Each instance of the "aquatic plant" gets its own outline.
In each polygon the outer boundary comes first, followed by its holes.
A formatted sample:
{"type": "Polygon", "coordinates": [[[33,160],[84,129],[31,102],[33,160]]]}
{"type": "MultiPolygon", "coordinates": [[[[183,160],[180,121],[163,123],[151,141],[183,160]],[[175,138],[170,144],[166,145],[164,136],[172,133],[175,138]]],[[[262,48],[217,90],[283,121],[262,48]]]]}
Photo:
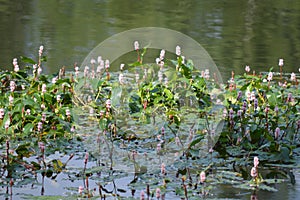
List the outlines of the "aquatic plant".
{"type": "MultiPolygon", "coordinates": [[[[216,192],[216,186],[224,184],[241,189],[252,190],[255,197],[257,190],[277,191],[271,184],[284,182],[288,177],[293,184],[295,180],[292,172],[285,169],[296,168],[299,160],[299,135],[300,129],[298,79],[296,73],[287,74],[270,71],[259,74],[252,73],[249,65],[244,75],[236,75],[232,71],[232,77],[225,85],[218,82],[213,73],[205,69],[199,69],[181,54],[181,48],[177,46],[175,60],[167,59],[167,51],[161,50],[154,63],[144,63],[147,47],[142,48],[136,40],[133,50],[137,55],[136,61],[130,64],[120,64],[120,71],[113,71],[109,60],[100,57],[91,60],[90,65],[81,68],[75,64],[73,72],[65,72],[64,67],[55,75],[46,75],[41,72],[46,58],[43,54],[44,47],[40,47],[36,61],[26,57],[20,57],[25,66],[19,65],[18,59],[13,59],[13,71],[1,71],[0,122],[1,175],[0,183],[7,188],[6,196],[12,195],[12,188],[34,182],[41,176],[42,180],[41,196],[44,194],[44,179],[49,178],[55,180],[60,174],[65,174],[70,182],[80,181],[79,187],[67,187],[69,197],[90,198],[103,198],[129,196],[126,192],[130,189],[133,199],[138,191],[140,199],[153,198],[162,199],[171,194],[184,199],[194,199],[210,197],[216,192]],[[126,190],[119,188],[116,181],[123,178],[130,179],[126,190]],[[67,166],[74,160],[79,161],[76,166],[67,166]]],[[[278,66],[283,66],[282,60],[278,66]]]]}

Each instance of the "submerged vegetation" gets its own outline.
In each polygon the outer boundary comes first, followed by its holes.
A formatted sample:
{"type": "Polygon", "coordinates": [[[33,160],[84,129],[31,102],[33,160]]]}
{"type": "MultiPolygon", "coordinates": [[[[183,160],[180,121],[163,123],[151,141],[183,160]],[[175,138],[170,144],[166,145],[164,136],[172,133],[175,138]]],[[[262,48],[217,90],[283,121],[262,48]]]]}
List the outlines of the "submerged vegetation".
{"type": "MultiPolygon", "coordinates": [[[[46,75],[42,73],[43,62],[47,60],[43,53],[43,46],[39,50],[38,62],[26,57],[21,57],[21,61],[27,65],[20,68],[17,59],[13,60],[13,71],[1,71],[0,121],[1,177],[1,193],[7,198],[12,197],[14,188],[20,188],[27,185],[41,185],[41,196],[45,192],[44,179],[56,180],[60,176],[66,175],[66,181],[77,184],[66,186],[63,196],[83,198],[95,198],[124,197],[140,199],[156,198],[160,199],[175,196],[185,199],[211,198],[219,185],[228,185],[241,190],[251,190],[254,198],[259,190],[277,191],[274,185],[288,180],[295,184],[293,169],[299,168],[300,144],[300,124],[299,85],[296,74],[287,75],[282,73],[283,60],[279,61],[280,73],[270,72],[254,74],[247,65],[245,75],[235,75],[225,84],[218,81],[209,69],[200,69],[181,55],[180,47],[176,48],[176,60],[168,60],[163,49],[154,64],[142,63],[147,48],[139,48],[138,42],[134,42],[138,61],[127,65],[121,64],[119,72],[111,71],[109,60],[103,60],[100,56],[82,70],[75,64],[73,72],[65,72],[64,67],[56,75],[46,75]],[[119,188],[116,182],[123,178],[130,180],[125,189],[119,188]]],[[[23,193],[24,198],[29,196],[23,193]]]]}

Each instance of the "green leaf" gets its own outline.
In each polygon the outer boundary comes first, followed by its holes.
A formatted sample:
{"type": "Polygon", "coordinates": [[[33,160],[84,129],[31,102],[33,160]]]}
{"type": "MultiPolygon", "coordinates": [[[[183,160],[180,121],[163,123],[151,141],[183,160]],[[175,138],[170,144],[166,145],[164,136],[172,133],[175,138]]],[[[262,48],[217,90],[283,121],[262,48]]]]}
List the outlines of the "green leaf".
{"type": "Polygon", "coordinates": [[[32,151],[30,147],[30,143],[27,143],[19,145],[17,149],[16,148],[16,153],[17,153],[19,158],[27,157],[27,158],[31,156],[34,152],[32,151]]]}
{"type": "Polygon", "coordinates": [[[31,64],[37,64],[35,61],[30,58],[24,56],[20,56],[22,62],[23,62],[31,64]]]}
{"type": "Polygon", "coordinates": [[[23,133],[27,135],[29,135],[29,134],[32,130],[34,126],[32,123],[27,123],[23,129],[23,133]]]}

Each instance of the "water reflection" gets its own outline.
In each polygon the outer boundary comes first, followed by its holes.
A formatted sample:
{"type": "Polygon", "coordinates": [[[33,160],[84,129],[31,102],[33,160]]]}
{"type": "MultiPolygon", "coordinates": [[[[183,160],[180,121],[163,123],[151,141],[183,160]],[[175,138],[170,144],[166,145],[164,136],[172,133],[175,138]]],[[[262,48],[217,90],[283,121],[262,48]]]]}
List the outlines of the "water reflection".
{"type": "Polygon", "coordinates": [[[151,26],[170,28],[187,34],[203,45],[211,55],[220,69],[223,76],[228,77],[232,68],[238,73],[243,72],[244,66],[249,65],[255,70],[266,70],[271,66],[277,66],[277,60],[281,57],[285,58],[286,64],[285,70],[290,72],[298,70],[300,57],[300,26],[299,22],[300,12],[300,1],[291,1],[287,4],[278,0],[270,2],[249,0],[245,1],[198,1],[188,0],[176,2],[170,0],[164,1],[155,0],[127,1],[116,0],[108,1],[73,1],[69,0],[51,1],[14,1],[2,0],[0,8],[0,32],[2,43],[0,50],[1,57],[0,64],[1,68],[9,68],[12,58],[22,55],[37,57],[36,52],[40,44],[44,45],[49,58],[46,73],[56,72],[61,65],[73,66],[74,61],[80,63],[91,50],[102,41],[114,34],[133,28],[151,26]]]}

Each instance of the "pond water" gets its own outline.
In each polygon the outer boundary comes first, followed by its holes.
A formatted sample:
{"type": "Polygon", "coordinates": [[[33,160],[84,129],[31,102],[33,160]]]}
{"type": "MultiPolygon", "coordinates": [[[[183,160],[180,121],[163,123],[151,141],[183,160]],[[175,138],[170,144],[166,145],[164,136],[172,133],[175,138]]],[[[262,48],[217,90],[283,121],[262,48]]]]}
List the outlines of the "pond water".
{"type": "MultiPolygon", "coordinates": [[[[61,0],[54,1],[38,0],[16,1],[0,0],[0,36],[1,40],[0,53],[0,69],[10,69],[12,65],[12,59],[21,55],[36,58],[38,46],[43,45],[48,59],[44,73],[56,73],[60,67],[64,66],[71,71],[75,62],[81,63],[88,54],[100,43],[113,35],[130,29],[142,27],[163,27],[181,32],[194,39],[205,48],[214,60],[225,80],[229,77],[232,70],[239,74],[244,72],[245,65],[250,65],[255,71],[265,71],[273,66],[276,72],[279,58],[285,58],[284,72],[296,72],[300,66],[300,1],[294,0],[285,1],[277,0],[270,1],[238,0],[227,1],[223,0],[200,1],[192,0],[183,0],[179,1],[169,0],[162,1],[156,0],[149,1],[143,0],[138,1],[130,0],[99,0],[83,1],[61,0]]],[[[260,192],[257,199],[296,199],[300,194],[299,181],[295,185],[289,184],[279,184],[277,188],[279,192],[275,193],[267,192],[260,192]]],[[[65,191],[62,186],[67,175],[58,176],[58,182],[45,178],[45,195],[62,195],[65,191]]],[[[215,189],[215,194],[220,198],[251,199],[251,193],[238,195],[239,192],[225,186],[215,189]]],[[[31,188],[21,188],[19,193],[37,195],[41,194],[41,177],[38,177],[38,185],[31,188]]],[[[129,179],[120,179],[117,183],[122,188],[126,188],[129,179]]],[[[81,183],[75,181],[70,187],[77,188],[81,183]]],[[[297,180],[300,180],[300,174],[299,170],[294,172],[297,180]]],[[[70,165],[78,165],[77,161],[72,161],[70,165]]],[[[5,189],[1,188],[0,193],[5,193],[5,189]]],[[[14,197],[18,198],[23,195],[16,194],[14,197]]],[[[167,196],[166,199],[179,197],[167,196]]],[[[95,183],[91,183],[91,187],[96,187],[95,183]]]]}
{"type": "Polygon", "coordinates": [[[226,1],[222,0],[203,1],[189,0],[174,1],[169,0],[161,1],[157,0],[147,1],[100,0],[82,1],[63,0],[55,1],[37,0],[19,1],[0,0],[0,34],[1,42],[0,53],[1,57],[0,68],[9,68],[13,57],[23,55],[36,58],[36,51],[42,43],[45,47],[48,58],[46,73],[54,73],[63,65],[71,69],[74,62],[81,63],[91,50],[104,40],[117,33],[138,27],[164,27],[184,33],[199,42],[209,53],[219,68],[224,78],[230,77],[230,71],[235,70],[237,74],[243,72],[246,64],[256,71],[268,70],[272,65],[276,72],[279,58],[285,58],[285,65],[284,70],[288,72],[297,71],[300,66],[300,1],[294,0],[287,1],[275,0],[271,1],[237,0],[226,1]]]}

